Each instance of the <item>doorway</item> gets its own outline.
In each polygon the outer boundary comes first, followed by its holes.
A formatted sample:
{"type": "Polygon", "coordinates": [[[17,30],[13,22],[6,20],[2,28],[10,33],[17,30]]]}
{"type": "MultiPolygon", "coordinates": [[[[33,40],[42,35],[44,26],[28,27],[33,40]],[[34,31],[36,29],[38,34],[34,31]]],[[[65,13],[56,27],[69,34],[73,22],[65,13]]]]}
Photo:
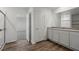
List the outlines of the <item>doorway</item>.
{"type": "Polygon", "coordinates": [[[17,21],[16,20],[17,25],[16,29],[17,33],[17,37],[18,39],[16,40],[26,40],[26,27],[25,29],[26,25],[26,16],[21,15],[16,17],[17,21]]]}

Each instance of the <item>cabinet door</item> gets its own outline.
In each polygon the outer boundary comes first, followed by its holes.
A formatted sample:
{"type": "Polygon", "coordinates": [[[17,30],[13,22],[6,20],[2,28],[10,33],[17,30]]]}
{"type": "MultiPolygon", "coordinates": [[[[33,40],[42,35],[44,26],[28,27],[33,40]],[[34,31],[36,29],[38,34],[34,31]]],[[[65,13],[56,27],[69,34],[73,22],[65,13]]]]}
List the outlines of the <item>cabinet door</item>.
{"type": "Polygon", "coordinates": [[[58,42],[59,40],[59,31],[57,30],[53,30],[53,41],[54,41],[58,42]]]}
{"type": "Polygon", "coordinates": [[[70,47],[75,49],[79,50],[79,32],[70,32],[70,47]]]}
{"type": "Polygon", "coordinates": [[[52,42],[53,38],[53,29],[48,29],[48,40],[49,38],[52,42]]]}
{"type": "Polygon", "coordinates": [[[59,33],[60,38],[59,42],[64,45],[69,47],[69,32],[65,31],[60,31],[60,35],[59,33]]]}

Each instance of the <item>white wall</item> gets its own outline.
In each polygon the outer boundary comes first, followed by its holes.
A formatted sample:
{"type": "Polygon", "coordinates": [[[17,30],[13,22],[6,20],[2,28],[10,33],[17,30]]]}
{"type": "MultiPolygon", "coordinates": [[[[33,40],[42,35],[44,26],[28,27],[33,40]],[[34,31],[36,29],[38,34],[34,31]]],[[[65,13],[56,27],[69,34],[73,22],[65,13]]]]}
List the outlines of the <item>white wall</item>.
{"type": "Polygon", "coordinates": [[[47,27],[54,27],[59,26],[57,22],[59,22],[56,20],[58,20],[56,16],[56,12],[55,14],[51,9],[47,8],[34,8],[33,10],[32,17],[33,15],[32,22],[33,22],[32,25],[32,42],[33,44],[40,41],[48,39],[47,38],[47,27]]]}
{"type": "Polygon", "coordinates": [[[61,18],[60,20],[61,17],[60,14],[55,13],[55,11],[51,11],[53,12],[49,12],[53,14],[51,15],[50,15],[52,19],[50,19],[50,23],[48,19],[47,23],[48,21],[50,24],[51,25],[47,27],[60,27],[61,18]]]}
{"type": "Polygon", "coordinates": [[[19,15],[26,16],[27,12],[28,12],[28,8],[16,8],[18,7],[13,8],[9,7],[11,8],[7,7],[5,8],[0,8],[0,10],[2,10],[6,15],[6,43],[16,41],[17,39],[17,31],[19,30],[17,26],[17,18],[15,18],[19,15]],[[8,20],[10,21],[7,21],[8,20]]]}
{"type": "Polygon", "coordinates": [[[9,18],[6,18],[6,30],[5,34],[6,36],[5,37],[5,41],[6,43],[13,42],[17,40],[17,33],[15,28],[13,28],[15,27],[10,25],[12,24],[8,21],[7,20],[9,18]]]}

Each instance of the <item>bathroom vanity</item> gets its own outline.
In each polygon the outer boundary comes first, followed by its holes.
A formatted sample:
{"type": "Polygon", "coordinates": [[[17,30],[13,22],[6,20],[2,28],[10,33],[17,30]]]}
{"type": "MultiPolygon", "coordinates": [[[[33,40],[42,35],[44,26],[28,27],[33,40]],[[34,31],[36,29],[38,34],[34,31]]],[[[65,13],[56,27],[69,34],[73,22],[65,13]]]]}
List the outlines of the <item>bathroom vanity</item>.
{"type": "Polygon", "coordinates": [[[48,30],[48,39],[61,45],[71,49],[74,50],[79,50],[79,30],[70,28],[63,28],[53,27],[49,27],[48,30]]]}

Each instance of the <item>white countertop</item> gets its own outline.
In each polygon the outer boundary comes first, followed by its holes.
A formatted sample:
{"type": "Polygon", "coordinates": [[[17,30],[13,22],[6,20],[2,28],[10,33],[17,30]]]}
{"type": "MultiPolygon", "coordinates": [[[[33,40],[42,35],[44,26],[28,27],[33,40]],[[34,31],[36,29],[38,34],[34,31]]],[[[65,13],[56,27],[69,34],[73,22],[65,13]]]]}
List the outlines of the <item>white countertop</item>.
{"type": "Polygon", "coordinates": [[[47,27],[50,29],[62,30],[68,31],[72,31],[79,32],[79,30],[78,29],[70,28],[66,28],[54,27],[47,27]]]}

